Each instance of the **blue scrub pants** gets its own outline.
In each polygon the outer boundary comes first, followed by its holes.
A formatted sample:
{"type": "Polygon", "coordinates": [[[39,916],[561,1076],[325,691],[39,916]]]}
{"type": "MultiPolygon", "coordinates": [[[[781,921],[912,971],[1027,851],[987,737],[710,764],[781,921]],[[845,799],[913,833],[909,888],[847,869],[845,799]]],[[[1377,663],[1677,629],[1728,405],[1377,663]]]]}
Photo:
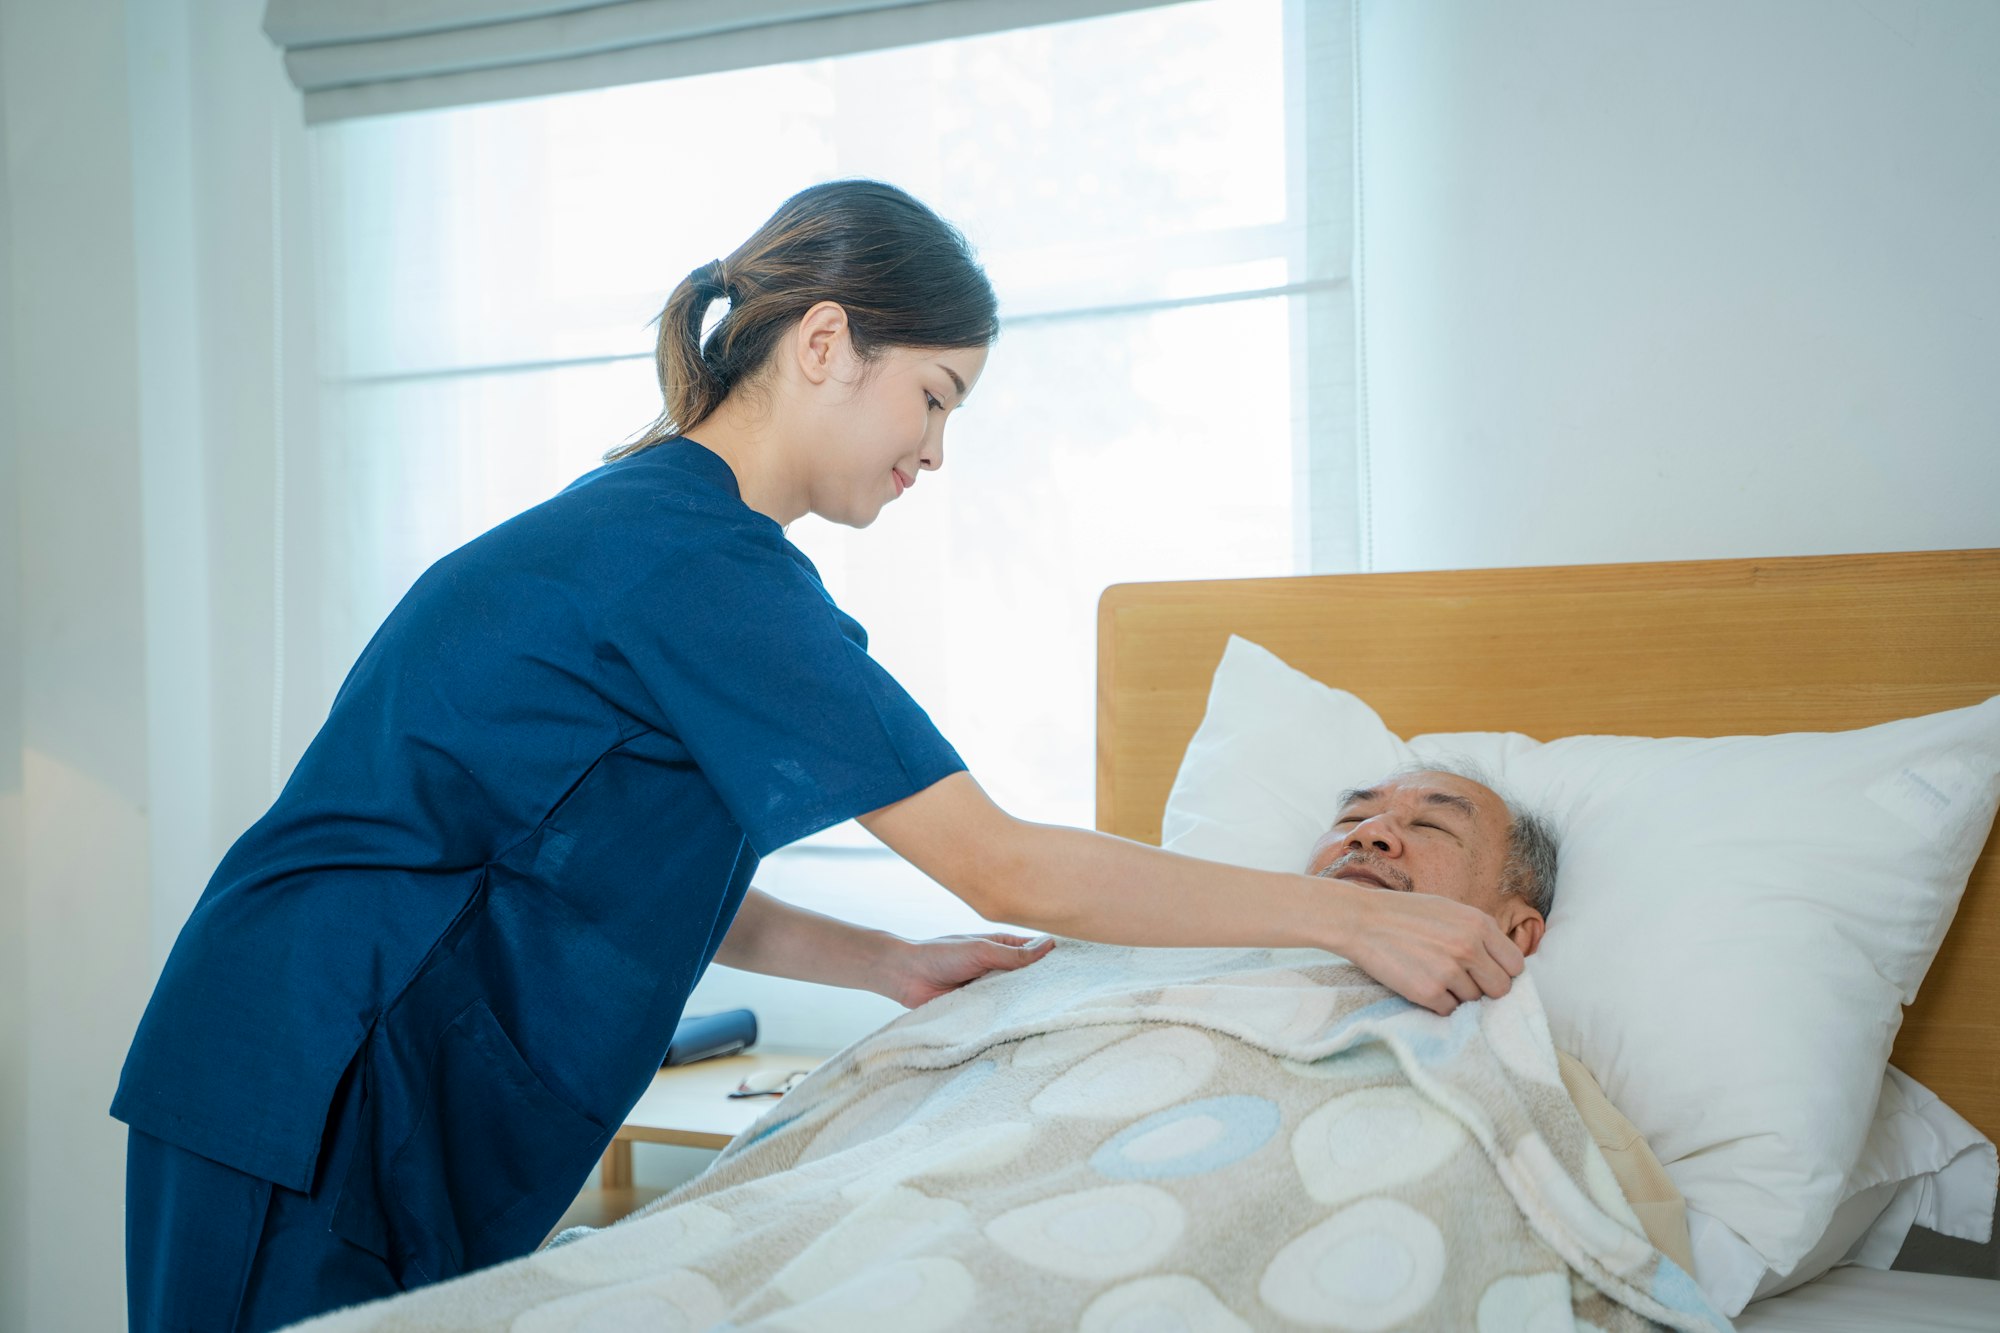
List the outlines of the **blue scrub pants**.
{"type": "Polygon", "coordinates": [[[331,1218],[360,1127],[359,1060],[343,1076],[309,1193],[302,1194],[227,1167],[136,1130],[128,1133],[126,1251],[129,1324],[133,1333],[262,1333],[341,1307],[396,1293],[402,1288],[383,1259],[331,1232],[331,1218]]]}

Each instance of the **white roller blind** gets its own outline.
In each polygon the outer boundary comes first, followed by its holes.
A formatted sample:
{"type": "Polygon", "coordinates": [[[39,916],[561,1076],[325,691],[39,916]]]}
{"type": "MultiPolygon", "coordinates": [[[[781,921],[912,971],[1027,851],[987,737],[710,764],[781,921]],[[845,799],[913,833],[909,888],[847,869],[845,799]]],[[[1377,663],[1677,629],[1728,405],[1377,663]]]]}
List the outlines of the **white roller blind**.
{"type": "Polygon", "coordinates": [[[423,0],[404,4],[386,0],[268,0],[264,30],[285,52],[286,71],[305,95],[306,120],[315,122],[513,99],[849,54],[1152,7],[1170,0],[704,0],[423,0]]]}

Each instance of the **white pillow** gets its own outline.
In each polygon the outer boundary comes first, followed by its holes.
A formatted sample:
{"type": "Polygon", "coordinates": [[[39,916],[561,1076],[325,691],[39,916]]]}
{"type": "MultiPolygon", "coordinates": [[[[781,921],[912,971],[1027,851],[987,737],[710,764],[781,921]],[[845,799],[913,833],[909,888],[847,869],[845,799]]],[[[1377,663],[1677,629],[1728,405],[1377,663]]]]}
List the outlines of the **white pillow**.
{"type": "Polygon", "coordinates": [[[1914,1225],[1982,1244],[1991,1237],[2000,1172],[1995,1146],[1917,1081],[1892,1066],[1885,1072],[1880,1100],[1860,1157],[1843,1187],[1843,1197],[1813,1248],[1788,1272],[1768,1269],[1757,1253],[1723,1223],[1690,1210],[1689,1226],[1697,1279],[1717,1305],[1732,1316],[1748,1302],[1790,1290],[1838,1265],[1889,1269],[1914,1225]]]}
{"type": "Polygon", "coordinates": [[[1299,870],[1336,812],[1339,793],[1410,762],[1469,759],[1562,831],[1560,884],[1548,934],[1533,964],[1556,1041],[1590,1068],[1611,1101],[1636,1124],[1694,1209],[1729,1226],[1773,1272],[1793,1269],[1824,1233],[1864,1144],[1899,1020],[1937,949],[2000,802],[2000,696],[1969,708],[1854,731],[1704,739],[1577,736],[1546,743],[1503,732],[1396,738],[1361,699],[1311,680],[1250,642],[1232,636],[1164,813],[1163,845],[1180,853],[1277,870],[1299,870]]]}

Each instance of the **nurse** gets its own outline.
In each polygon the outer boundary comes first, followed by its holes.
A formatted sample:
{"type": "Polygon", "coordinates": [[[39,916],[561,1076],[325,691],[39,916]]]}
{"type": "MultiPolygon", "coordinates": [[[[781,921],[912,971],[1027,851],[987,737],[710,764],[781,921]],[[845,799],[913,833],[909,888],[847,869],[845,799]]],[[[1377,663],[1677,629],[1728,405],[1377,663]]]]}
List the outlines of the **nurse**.
{"type": "Polygon", "coordinates": [[[784,528],[806,512],[861,528],[943,463],[945,425],[976,386],[998,329],[994,294],[960,234],[907,194],[875,181],[839,181],[801,191],[728,257],[700,267],[675,289],[660,318],[657,363],[666,409],[649,432],[563,492],[443,557],[419,579],[364,650],[279,799],[229,850],[178,938],[129,1053],[111,1112],[129,1125],[126,1265],[133,1329],[264,1329],[518,1256],[534,1249],[569,1203],[658,1066],[687,996],[709,962],[880,992],[912,1006],[1047,949],[1004,935],[909,942],[786,906],[750,887],[760,856],[850,817],[988,918],[1079,938],[1140,945],[1313,946],[1344,954],[1400,993],[1437,1010],[1507,990],[1523,959],[1484,913],[1442,899],[1196,861],[1102,834],[1015,820],[989,800],[923,711],[867,653],[865,632],[836,606],[784,528]],[[717,300],[728,308],[704,339],[704,317],[717,300]]]}

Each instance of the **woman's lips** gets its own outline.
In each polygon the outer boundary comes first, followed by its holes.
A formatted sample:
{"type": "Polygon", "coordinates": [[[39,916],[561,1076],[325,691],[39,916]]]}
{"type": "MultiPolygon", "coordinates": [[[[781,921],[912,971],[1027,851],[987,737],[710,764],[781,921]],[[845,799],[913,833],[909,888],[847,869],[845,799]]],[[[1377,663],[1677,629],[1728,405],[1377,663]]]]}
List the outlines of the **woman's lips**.
{"type": "Polygon", "coordinates": [[[912,483],[904,477],[899,469],[891,469],[897,485],[897,495],[900,496],[912,483]]]}

